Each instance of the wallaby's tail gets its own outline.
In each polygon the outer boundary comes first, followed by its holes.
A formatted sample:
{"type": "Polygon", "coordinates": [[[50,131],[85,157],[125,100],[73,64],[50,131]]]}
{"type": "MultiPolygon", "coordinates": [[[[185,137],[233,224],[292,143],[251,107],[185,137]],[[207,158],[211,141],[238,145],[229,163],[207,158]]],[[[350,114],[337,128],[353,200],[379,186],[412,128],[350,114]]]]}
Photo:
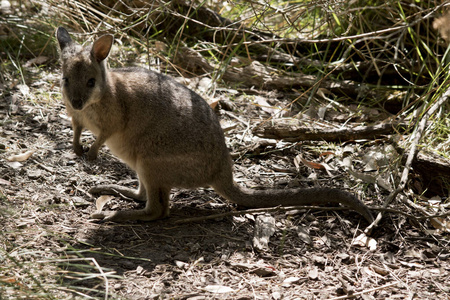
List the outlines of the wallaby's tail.
{"type": "Polygon", "coordinates": [[[351,208],[363,216],[370,223],[374,220],[369,208],[355,196],[348,192],[334,188],[318,188],[298,189],[278,190],[274,189],[268,190],[252,190],[240,187],[233,181],[225,185],[222,184],[213,186],[216,192],[217,192],[230,201],[239,205],[250,208],[259,208],[281,206],[312,205],[321,205],[331,203],[338,203],[351,208]]]}

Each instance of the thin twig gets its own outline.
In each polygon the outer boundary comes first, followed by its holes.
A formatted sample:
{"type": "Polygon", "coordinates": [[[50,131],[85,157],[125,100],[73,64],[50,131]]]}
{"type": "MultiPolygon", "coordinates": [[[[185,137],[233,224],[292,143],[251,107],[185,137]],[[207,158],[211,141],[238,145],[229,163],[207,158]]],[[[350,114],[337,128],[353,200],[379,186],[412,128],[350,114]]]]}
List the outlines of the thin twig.
{"type": "Polygon", "coordinates": [[[276,207],[262,208],[234,211],[223,213],[205,216],[184,219],[175,221],[174,224],[181,224],[197,222],[213,219],[227,217],[232,216],[236,216],[248,214],[266,213],[273,212],[283,212],[295,210],[302,210],[306,209],[311,210],[326,210],[330,211],[341,210],[349,210],[352,208],[338,207],[332,207],[310,206],[294,206],[284,207],[278,206],[276,207]]]}

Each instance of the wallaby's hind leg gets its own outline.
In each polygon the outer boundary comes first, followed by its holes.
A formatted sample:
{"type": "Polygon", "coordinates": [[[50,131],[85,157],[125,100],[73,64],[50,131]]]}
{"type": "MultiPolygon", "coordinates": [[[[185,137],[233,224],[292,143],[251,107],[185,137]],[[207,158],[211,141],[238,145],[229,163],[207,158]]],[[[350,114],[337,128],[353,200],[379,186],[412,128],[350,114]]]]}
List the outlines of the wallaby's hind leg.
{"type": "Polygon", "coordinates": [[[152,220],[165,218],[169,216],[170,212],[169,199],[170,201],[170,188],[165,188],[160,187],[156,188],[150,188],[147,194],[147,202],[144,210],[148,213],[149,219],[147,220],[152,220]]]}
{"type": "Polygon", "coordinates": [[[139,180],[139,189],[134,189],[113,184],[107,185],[100,185],[89,189],[89,193],[94,194],[107,194],[122,197],[134,199],[134,200],[143,202],[147,200],[146,190],[144,184],[139,180]]]}
{"type": "Polygon", "coordinates": [[[151,221],[164,218],[169,216],[169,207],[170,189],[163,188],[151,188],[147,193],[148,200],[144,209],[138,210],[116,211],[108,211],[98,212],[91,215],[91,218],[98,219],[105,221],[122,222],[135,220],[144,221],[151,221]]]}

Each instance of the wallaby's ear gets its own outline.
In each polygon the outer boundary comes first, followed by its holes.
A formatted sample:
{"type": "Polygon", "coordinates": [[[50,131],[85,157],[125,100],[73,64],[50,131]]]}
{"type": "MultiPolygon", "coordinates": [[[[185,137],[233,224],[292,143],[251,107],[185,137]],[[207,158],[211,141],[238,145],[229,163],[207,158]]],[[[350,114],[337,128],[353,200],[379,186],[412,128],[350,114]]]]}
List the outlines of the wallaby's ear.
{"type": "Polygon", "coordinates": [[[114,39],[113,35],[104,35],[97,39],[94,43],[92,48],[91,53],[95,59],[99,62],[103,61],[109,54],[114,39]]]}
{"type": "Polygon", "coordinates": [[[68,32],[65,28],[59,26],[56,32],[56,36],[60,46],[60,49],[63,50],[69,45],[73,42],[68,32]]]}

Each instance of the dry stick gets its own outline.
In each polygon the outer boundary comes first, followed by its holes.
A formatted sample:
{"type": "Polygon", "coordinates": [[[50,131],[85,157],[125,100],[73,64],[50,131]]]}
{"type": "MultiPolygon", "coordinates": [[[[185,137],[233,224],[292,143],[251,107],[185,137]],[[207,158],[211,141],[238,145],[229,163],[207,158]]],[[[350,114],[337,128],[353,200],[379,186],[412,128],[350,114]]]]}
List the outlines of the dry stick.
{"type": "Polygon", "coordinates": [[[247,214],[263,213],[276,212],[284,212],[294,210],[310,209],[331,210],[335,211],[336,210],[342,210],[347,208],[339,207],[332,207],[310,206],[290,206],[286,207],[276,206],[277,207],[261,208],[252,209],[237,211],[233,211],[224,213],[216,214],[205,216],[190,218],[175,221],[174,224],[182,224],[203,221],[213,219],[226,217],[231,216],[235,216],[247,214]]]}
{"type": "Polygon", "coordinates": [[[353,293],[355,294],[341,296],[329,299],[330,300],[339,300],[344,299],[355,298],[364,294],[375,291],[388,288],[394,286],[395,286],[400,283],[399,282],[396,282],[388,284],[382,286],[366,290],[362,291],[363,292],[353,293]]]}
{"type": "MultiPolygon", "coordinates": [[[[412,140],[411,148],[406,161],[401,178],[400,182],[396,190],[391,193],[386,199],[383,205],[384,209],[394,200],[399,193],[403,191],[406,185],[409,173],[412,163],[418,152],[417,147],[418,144],[421,139],[424,130],[429,119],[436,111],[439,108],[447,101],[450,96],[450,88],[448,88],[432,106],[428,110],[423,116],[415,130],[412,135],[413,139],[412,140]]],[[[381,211],[377,216],[375,220],[370,226],[366,228],[365,233],[369,233],[381,220],[383,214],[381,211]]]]}

